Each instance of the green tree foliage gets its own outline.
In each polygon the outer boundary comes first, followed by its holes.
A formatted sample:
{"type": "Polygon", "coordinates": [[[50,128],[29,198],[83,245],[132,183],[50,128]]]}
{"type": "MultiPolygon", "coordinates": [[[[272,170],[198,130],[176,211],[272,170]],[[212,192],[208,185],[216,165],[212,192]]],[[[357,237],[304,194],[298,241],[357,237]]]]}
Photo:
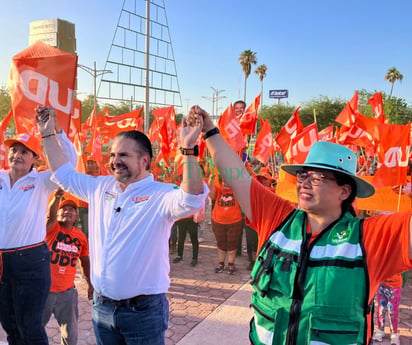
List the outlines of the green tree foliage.
{"type": "Polygon", "coordinates": [[[262,107],[259,113],[259,117],[265,119],[267,117],[272,128],[272,131],[274,134],[279,132],[282,126],[284,126],[294,112],[295,108],[294,106],[279,104],[280,105],[264,106],[262,107]]]}
{"type": "Polygon", "coordinates": [[[93,95],[89,95],[85,99],[81,101],[81,108],[82,112],[81,121],[82,123],[86,121],[92,112],[94,108],[94,97],[93,95]]]}
{"type": "Polygon", "coordinates": [[[3,88],[0,88],[0,120],[2,120],[9,112],[11,108],[11,102],[10,95],[8,91],[5,87],[1,87],[3,88]]]}
{"type": "Polygon", "coordinates": [[[338,125],[335,121],[336,117],[341,113],[347,102],[347,101],[337,98],[333,99],[325,96],[320,96],[319,98],[311,100],[311,101],[303,105],[299,112],[302,123],[305,127],[315,121],[315,114],[318,128],[319,132],[330,125],[338,125]]]}
{"type": "MultiPolygon", "coordinates": [[[[408,105],[404,99],[391,96],[386,94],[387,93],[382,92],[382,100],[385,117],[392,124],[406,124],[410,121],[412,121],[412,107],[408,105]]],[[[377,91],[370,92],[366,90],[360,90],[359,93],[359,109],[361,113],[367,116],[371,117],[375,116],[369,103],[367,102],[377,91]]]]}

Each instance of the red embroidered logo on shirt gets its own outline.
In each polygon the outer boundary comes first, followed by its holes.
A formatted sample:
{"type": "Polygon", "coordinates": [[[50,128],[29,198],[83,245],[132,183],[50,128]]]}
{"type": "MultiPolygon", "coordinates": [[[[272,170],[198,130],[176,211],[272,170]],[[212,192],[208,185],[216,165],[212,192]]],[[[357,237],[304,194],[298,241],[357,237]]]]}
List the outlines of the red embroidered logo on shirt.
{"type": "Polygon", "coordinates": [[[147,202],[145,201],[149,200],[149,196],[145,196],[143,197],[134,197],[132,198],[132,202],[134,202],[136,204],[143,202],[147,202]]]}
{"type": "Polygon", "coordinates": [[[35,188],[34,182],[33,184],[27,186],[23,186],[18,189],[25,191],[23,192],[25,192],[35,188]]]}

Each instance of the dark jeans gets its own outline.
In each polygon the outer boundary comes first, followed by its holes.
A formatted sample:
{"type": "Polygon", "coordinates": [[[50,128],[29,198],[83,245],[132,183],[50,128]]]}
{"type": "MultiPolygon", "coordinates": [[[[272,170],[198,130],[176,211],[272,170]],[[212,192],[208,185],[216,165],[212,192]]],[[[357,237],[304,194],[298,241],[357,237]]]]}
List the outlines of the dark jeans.
{"type": "Polygon", "coordinates": [[[32,248],[2,253],[3,263],[3,272],[0,284],[0,321],[3,328],[7,334],[7,340],[10,345],[24,345],[29,344],[44,345],[48,345],[48,338],[42,323],[42,317],[47,297],[49,293],[51,280],[50,275],[50,252],[45,242],[43,245],[32,248]]]}
{"type": "Polygon", "coordinates": [[[93,325],[96,338],[98,345],[164,345],[165,341],[165,332],[168,326],[169,308],[168,301],[165,294],[150,295],[136,304],[123,306],[115,306],[110,301],[106,301],[95,293],[94,298],[92,314],[93,325]]]}
{"type": "Polygon", "coordinates": [[[184,246],[187,234],[188,232],[189,234],[192,246],[192,259],[197,260],[198,256],[199,249],[198,234],[198,223],[194,222],[192,218],[187,218],[176,221],[178,229],[178,247],[177,252],[178,256],[183,256],[184,246]]]}

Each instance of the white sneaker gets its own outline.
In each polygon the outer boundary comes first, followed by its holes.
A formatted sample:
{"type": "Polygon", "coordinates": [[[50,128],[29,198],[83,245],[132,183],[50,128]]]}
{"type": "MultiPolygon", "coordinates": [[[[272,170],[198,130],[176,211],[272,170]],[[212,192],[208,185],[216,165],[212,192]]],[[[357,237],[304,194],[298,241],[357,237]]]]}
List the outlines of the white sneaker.
{"type": "Polygon", "coordinates": [[[382,340],[385,334],[384,331],[380,330],[378,330],[374,333],[373,337],[373,341],[374,340],[378,342],[382,342],[382,340]]]}
{"type": "Polygon", "coordinates": [[[391,337],[391,345],[400,345],[399,333],[395,333],[397,334],[392,334],[391,337]]]}

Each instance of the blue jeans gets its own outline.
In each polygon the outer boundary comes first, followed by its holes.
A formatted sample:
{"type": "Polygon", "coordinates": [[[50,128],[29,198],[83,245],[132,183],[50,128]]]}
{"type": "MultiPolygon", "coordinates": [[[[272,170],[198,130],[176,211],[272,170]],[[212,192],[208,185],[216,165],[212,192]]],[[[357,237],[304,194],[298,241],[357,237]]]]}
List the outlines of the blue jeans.
{"type": "Polygon", "coordinates": [[[10,345],[30,344],[41,345],[48,345],[48,338],[42,323],[42,316],[46,300],[49,293],[51,280],[50,275],[50,251],[45,243],[37,247],[21,250],[8,251],[2,253],[3,265],[3,271],[0,283],[0,321],[3,328],[7,334],[7,340],[10,345]]]}
{"type": "Polygon", "coordinates": [[[151,295],[132,305],[121,306],[121,307],[113,305],[110,301],[106,301],[95,293],[94,297],[92,315],[93,325],[96,338],[98,345],[121,345],[125,344],[130,345],[164,345],[165,341],[165,332],[168,326],[169,308],[169,304],[165,294],[151,295]]]}

